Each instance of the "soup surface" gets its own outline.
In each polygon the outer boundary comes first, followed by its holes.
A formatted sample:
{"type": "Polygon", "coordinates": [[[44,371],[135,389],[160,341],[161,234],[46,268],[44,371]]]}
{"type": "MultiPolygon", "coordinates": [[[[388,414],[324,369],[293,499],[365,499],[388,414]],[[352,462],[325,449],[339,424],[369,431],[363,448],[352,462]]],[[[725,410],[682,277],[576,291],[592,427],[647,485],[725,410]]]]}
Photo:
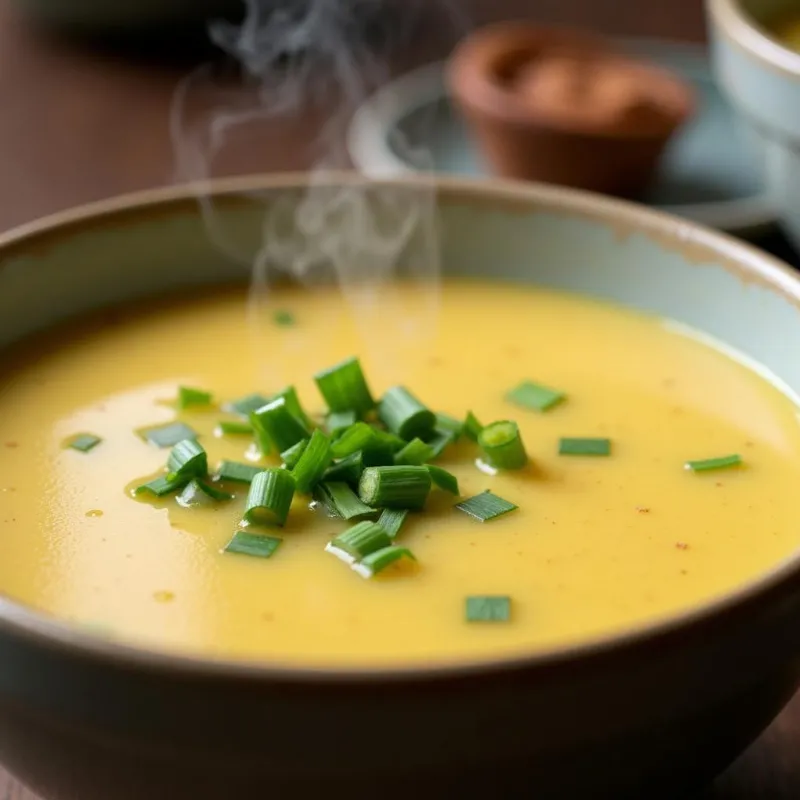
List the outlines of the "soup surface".
{"type": "Polygon", "coordinates": [[[770,26],[773,34],[784,46],[791,50],[800,52],[800,15],[793,13],[788,15],[782,15],[770,26]]]}
{"type": "MultiPolygon", "coordinates": [[[[117,312],[52,332],[14,349],[0,379],[0,481],[3,538],[0,591],[29,606],[138,645],[217,657],[312,665],[402,665],[498,658],[606,635],[683,610],[721,594],[773,567],[797,547],[797,488],[800,484],[800,429],[795,403],[754,371],[669,323],[583,298],[510,285],[454,281],[444,284],[437,326],[403,345],[389,314],[366,340],[347,305],[331,291],[281,291],[274,304],[293,315],[293,325],[278,325],[265,310],[255,335],[239,289],[117,312]],[[168,451],[144,442],[135,430],[180,418],[197,431],[213,465],[224,458],[245,462],[250,436],[215,436],[218,420],[236,418],[214,407],[177,411],[173,403],[179,384],[209,389],[220,403],[258,390],[267,395],[293,383],[308,413],[324,410],[312,373],[357,353],[376,397],[395,384],[407,385],[428,407],[462,418],[470,409],[483,423],[510,418],[518,423],[532,463],[524,469],[489,475],[476,468],[476,445],[461,440],[437,462],[457,475],[463,498],[490,489],[520,508],[484,524],[454,509],[455,498],[433,490],[424,512],[410,515],[396,540],[412,550],[418,562],[366,580],[323,549],[345,527],[296,494],[286,528],[269,531],[284,540],[270,559],[222,552],[242,517],[247,487],[232,485],[236,498],[200,509],[180,507],[173,496],[145,503],[130,490],[164,467],[168,451]],[[567,399],[544,412],[518,408],[504,395],[525,378],[561,390],[567,399]],[[512,601],[508,622],[475,623],[465,620],[465,597],[502,594],[512,601]],[[560,437],[608,437],[612,444],[609,457],[559,455],[560,437]],[[699,474],[684,469],[684,461],[740,453],[742,466],[699,474]],[[86,454],[63,446],[65,438],[82,431],[101,436],[102,442],[86,454]]],[[[396,287],[395,300],[414,304],[411,289],[396,287]]]]}

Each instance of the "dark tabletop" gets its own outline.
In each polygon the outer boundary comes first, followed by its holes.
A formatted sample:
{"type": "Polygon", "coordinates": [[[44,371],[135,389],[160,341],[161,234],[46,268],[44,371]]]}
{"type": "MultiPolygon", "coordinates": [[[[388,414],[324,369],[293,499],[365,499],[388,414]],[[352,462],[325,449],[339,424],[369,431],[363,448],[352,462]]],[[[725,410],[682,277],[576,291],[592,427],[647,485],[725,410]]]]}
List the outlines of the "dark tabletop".
{"type": "MultiPolygon", "coordinates": [[[[148,57],[124,41],[102,47],[57,38],[22,22],[4,0],[0,0],[0,189],[0,231],[83,202],[173,182],[175,171],[167,115],[177,82],[204,56],[188,38],[179,53],[156,42],[148,45],[148,57]]],[[[703,41],[704,27],[701,0],[671,0],[659,4],[633,0],[470,0],[454,6],[475,22],[535,15],[541,21],[588,25],[607,33],[703,41]]],[[[707,800],[797,800],[800,796],[800,695],[760,739],[715,785],[707,800]]],[[[301,169],[309,165],[311,140],[319,127],[317,119],[293,118],[282,121],[271,120],[253,135],[221,154],[214,174],[301,169]]],[[[452,44],[453,26],[440,27],[432,23],[420,27],[409,45],[396,49],[394,67],[395,71],[443,56],[452,44]]],[[[0,797],[4,800],[36,800],[0,771],[0,797]]],[[[784,241],[774,236],[762,242],[785,258],[795,258],[784,241]]],[[[418,0],[401,0],[409,6],[439,5],[418,0]]]]}

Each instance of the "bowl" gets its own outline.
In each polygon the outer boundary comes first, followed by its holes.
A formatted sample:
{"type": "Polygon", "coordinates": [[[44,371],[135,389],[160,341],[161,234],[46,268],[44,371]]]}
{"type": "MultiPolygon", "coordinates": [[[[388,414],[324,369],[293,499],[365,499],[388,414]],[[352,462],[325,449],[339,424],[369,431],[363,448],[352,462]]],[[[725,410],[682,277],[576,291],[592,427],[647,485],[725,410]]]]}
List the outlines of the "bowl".
{"type": "MultiPolygon", "coordinates": [[[[759,734],[794,693],[800,678],[800,552],[752,582],[687,613],[618,635],[526,657],[445,667],[337,671],[215,661],[137,649],[74,627],[0,596],[0,762],[47,800],[199,800],[272,795],[288,800],[323,796],[386,797],[674,798],[679,791],[709,781],[759,734]]],[[[787,267],[747,245],[673,217],[607,198],[541,185],[440,180],[436,187],[444,271],[579,291],[675,318],[718,337],[777,373],[795,391],[800,391],[800,366],[793,343],[800,341],[800,281],[787,267]]],[[[212,245],[192,186],[147,192],[62,213],[0,237],[0,348],[63,319],[113,304],[246,278],[248,273],[212,245]]],[[[244,249],[260,242],[265,207],[290,208],[304,198],[310,175],[223,179],[203,186],[212,194],[217,234],[226,230],[244,249]]],[[[362,176],[333,174],[315,178],[315,189],[381,191],[381,196],[430,197],[431,179],[419,176],[372,184],[362,176]]],[[[400,207],[383,201],[375,214],[400,207]]]]}
{"type": "Polygon", "coordinates": [[[796,4],[771,0],[707,0],[707,13],[712,46],[713,67],[717,78],[763,153],[766,166],[767,186],[782,225],[795,245],[800,247],[800,54],[786,48],[768,34],[766,25],[782,12],[796,9],[796,4]]]}
{"type": "Polygon", "coordinates": [[[671,72],[623,54],[607,40],[577,30],[543,27],[522,23],[505,23],[486,27],[467,37],[456,49],[449,62],[447,72],[448,86],[493,171],[501,177],[536,180],[631,197],[641,194],[654,176],[655,170],[669,140],[694,110],[693,91],[686,81],[671,72]],[[586,91],[592,80],[598,81],[589,95],[586,91]]]}

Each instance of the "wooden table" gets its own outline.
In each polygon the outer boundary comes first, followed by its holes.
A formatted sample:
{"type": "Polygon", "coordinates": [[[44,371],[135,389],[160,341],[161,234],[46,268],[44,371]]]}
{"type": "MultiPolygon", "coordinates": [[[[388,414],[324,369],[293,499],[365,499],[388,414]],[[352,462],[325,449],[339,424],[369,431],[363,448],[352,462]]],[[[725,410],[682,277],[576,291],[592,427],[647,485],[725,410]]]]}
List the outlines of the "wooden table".
{"type": "MultiPolygon", "coordinates": [[[[55,40],[27,26],[0,0],[0,177],[0,231],[63,208],[133,190],[162,185],[174,180],[174,163],[168,131],[168,111],[175,86],[197,57],[183,54],[168,59],[134,59],[95,52],[55,40]]],[[[703,40],[702,0],[670,0],[669,4],[644,3],[637,0],[469,0],[463,7],[477,22],[529,15],[532,8],[540,20],[586,24],[613,34],[646,35],[703,40]]],[[[795,800],[800,797],[800,695],[767,732],[710,790],[709,800],[795,800]]],[[[272,121],[251,138],[224,152],[216,165],[215,174],[304,168],[310,161],[309,139],[315,122],[303,119],[285,122],[272,121]]],[[[429,25],[428,35],[415,35],[413,47],[402,53],[399,60],[408,66],[442,56],[452,38],[438,35],[441,31],[429,25]]],[[[13,780],[0,772],[0,800],[36,800],[13,780]]],[[[422,6],[419,0],[401,0],[422,6]]]]}

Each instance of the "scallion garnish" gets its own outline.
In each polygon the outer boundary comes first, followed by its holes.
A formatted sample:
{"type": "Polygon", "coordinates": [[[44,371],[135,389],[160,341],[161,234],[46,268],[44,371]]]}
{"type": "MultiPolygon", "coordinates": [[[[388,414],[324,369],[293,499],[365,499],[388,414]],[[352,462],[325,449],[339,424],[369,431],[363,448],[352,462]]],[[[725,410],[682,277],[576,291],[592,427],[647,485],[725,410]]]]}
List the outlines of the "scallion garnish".
{"type": "Polygon", "coordinates": [[[252,413],[250,419],[257,434],[261,434],[280,452],[287,450],[309,435],[307,430],[303,424],[295,415],[290,412],[285,396],[280,396],[252,413]]]}
{"type": "Polygon", "coordinates": [[[255,525],[274,525],[283,526],[287,518],[295,491],[295,480],[290,471],[278,468],[270,468],[258,473],[253,477],[248,494],[243,518],[245,522],[255,525]]]}
{"type": "Polygon", "coordinates": [[[299,460],[309,443],[309,439],[303,439],[287,450],[281,453],[281,459],[285,467],[289,469],[293,469],[299,460]]]}
{"type": "Polygon", "coordinates": [[[380,466],[386,466],[394,464],[394,446],[390,441],[377,435],[379,432],[375,431],[376,434],[373,439],[366,443],[361,451],[363,463],[365,467],[380,466]]]}
{"type": "Polygon", "coordinates": [[[180,477],[196,478],[205,476],[208,471],[207,454],[203,447],[194,439],[186,439],[176,444],[171,451],[167,463],[168,476],[170,479],[180,477]]]}
{"type": "Polygon", "coordinates": [[[471,596],[466,598],[465,607],[466,622],[506,622],[510,620],[511,601],[509,596],[471,596]]]}
{"type": "Polygon", "coordinates": [[[360,561],[352,565],[353,570],[365,578],[370,578],[377,574],[393,563],[404,558],[414,561],[416,560],[412,552],[407,548],[394,545],[389,546],[373,552],[366,556],[360,561]]]}
{"type": "Polygon", "coordinates": [[[470,439],[475,442],[478,442],[478,437],[483,427],[483,426],[474,415],[472,411],[469,411],[463,425],[463,433],[470,439]]]}
{"type": "Polygon", "coordinates": [[[377,522],[386,532],[391,539],[395,539],[410,512],[406,509],[387,509],[383,510],[377,522]]]}
{"type": "Polygon", "coordinates": [[[590,456],[609,456],[611,451],[611,441],[607,438],[561,438],[559,441],[559,455],[590,456]]]}
{"type": "Polygon", "coordinates": [[[736,454],[729,455],[700,460],[692,460],[685,462],[684,468],[694,472],[701,472],[719,470],[739,466],[743,463],[740,455],[736,454]]]}
{"type": "Polygon", "coordinates": [[[261,467],[243,463],[223,460],[218,468],[216,476],[218,480],[224,481],[244,483],[251,483],[254,477],[262,471],[261,467]]]}
{"type": "Polygon", "coordinates": [[[356,524],[330,541],[330,545],[350,555],[356,560],[360,560],[371,553],[391,545],[391,540],[386,530],[378,524],[370,521],[364,521],[356,524]]]}
{"type": "Polygon", "coordinates": [[[276,325],[283,327],[290,327],[294,325],[296,321],[294,315],[291,311],[284,309],[279,309],[274,312],[273,319],[276,325]]]}
{"type": "Polygon", "coordinates": [[[459,487],[457,477],[448,471],[432,464],[427,464],[426,467],[430,474],[433,483],[440,488],[455,495],[459,495],[459,487]]]}
{"type": "Polygon", "coordinates": [[[430,447],[432,452],[429,460],[434,460],[440,457],[447,448],[456,441],[456,435],[451,431],[441,429],[437,428],[433,436],[426,441],[430,447]]]}
{"type": "Polygon", "coordinates": [[[220,435],[248,435],[253,433],[253,428],[250,422],[242,421],[220,420],[217,426],[217,430],[220,435]]]}
{"type": "Polygon", "coordinates": [[[329,434],[333,437],[337,437],[347,429],[354,425],[358,421],[358,417],[355,411],[347,410],[348,411],[334,412],[330,413],[326,418],[325,422],[325,426],[329,434]]]}
{"type": "Polygon", "coordinates": [[[435,453],[433,447],[418,438],[414,438],[401,450],[394,455],[394,463],[398,465],[420,465],[434,457],[435,453]]]}
{"type": "Polygon", "coordinates": [[[223,410],[235,413],[248,418],[250,414],[268,403],[269,399],[259,393],[254,393],[228,403],[223,406],[223,410]]]}
{"type": "Polygon", "coordinates": [[[487,490],[455,505],[454,507],[481,522],[489,521],[517,509],[516,505],[498,496],[487,490]]]}
{"type": "Polygon", "coordinates": [[[165,425],[148,428],[140,430],[139,434],[148,442],[155,445],[160,448],[172,447],[182,441],[199,438],[197,432],[184,423],[180,422],[173,422],[165,425]]]}
{"type": "Polygon", "coordinates": [[[294,386],[289,386],[271,398],[270,403],[280,398],[284,399],[287,410],[301,422],[306,429],[310,430],[313,426],[312,422],[304,410],[301,404],[296,390],[294,386]]]}
{"type": "Polygon", "coordinates": [[[177,404],[180,409],[185,409],[194,406],[206,406],[210,404],[212,399],[211,393],[207,391],[190,387],[180,386],[178,390],[177,404]]]}
{"type": "Polygon", "coordinates": [[[335,458],[342,458],[361,450],[368,444],[375,439],[375,432],[369,425],[363,422],[357,422],[342,432],[340,436],[332,443],[331,448],[332,453],[335,458]]]}
{"type": "Polygon", "coordinates": [[[149,482],[139,486],[134,491],[134,495],[147,494],[151,494],[157,497],[162,497],[177,491],[182,488],[189,482],[190,478],[182,476],[171,479],[167,475],[163,475],[149,482]]]}
{"type": "Polygon", "coordinates": [[[438,432],[448,432],[452,434],[454,440],[458,438],[463,431],[464,426],[463,422],[447,414],[441,412],[436,414],[436,422],[435,426],[438,432]]]}
{"type": "Polygon", "coordinates": [[[432,479],[429,470],[423,466],[395,466],[367,467],[362,474],[359,486],[359,496],[363,502],[373,507],[418,510],[423,507],[430,491],[432,479]]]}
{"type": "Polygon", "coordinates": [[[356,491],[365,466],[363,462],[362,453],[359,451],[348,456],[329,467],[324,474],[324,480],[328,482],[345,482],[356,491]]]}
{"type": "Polygon", "coordinates": [[[378,415],[380,419],[387,428],[402,439],[408,441],[416,437],[424,440],[430,436],[436,424],[436,416],[405,388],[399,385],[388,390],[381,399],[378,406],[378,415]]]}
{"type": "Polygon", "coordinates": [[[278,548],[282,542],[281,538],[269,535],[248,533],[244,531],[236,531],[233,537],[224,548],[224,552],[254,556],[264,558],[270,558],[278,548]]]}
{"type": "Polygon", "coordinates": [[[326,435],[317,428],[313,433],[308,443],[292,471],[296,482],[296,490],[301,493],[308,493],[319,482],[332,460],[330,441],[326,435]]]}
{"type": "Polygon", "coordinates": [[[505,420],[492,423],[484,427],[479,434],[478,442],[489,464],[499,469],[508,469],[513,470],[520,469],[527,464],[528,459],[518,426],[515,422],[505,420]]]}
{"type": "Polygon", "coordinates": [[[390,449],[393,454],[403,449],[407,443],[406,441],[390,431],[385,430],[375,427],[373,430],[375,439],[390,449]]]}
{"type": "Polygon", "coordinates": [[[376,509],[364,504],[346,483],[333,481],[320,482],[315,488],[313,495],[315,501],[321,505],[329,516],[349,520],[376,514],[376,509]]]}
{"type": "Polygon", "coordinates": [[[540,411],[546,411],[563,401],[566,397],[565,393],[528,381],[524,381],[506,394],[506,400],[523,408],[540,411]]]}
{"type": "Polygon", "coordinates": [[[317,385],[331,412],[354,411],[359,416],[373,408],[375,404],[363,373],[359,360],[354,356],[334,366],[319,372],[314,377],[317,385]]]}
{"type": "Polygon", "coordinates": [[[190,507],[208,505],[216,502],[225,501],[233,499],[233,495],[218,489],[203,481],[193,479],[186,486],[181,494],[177,499],[177,502],[184,507],[190,507]]]}
{"type": "Polygon", "coordinates": [[[64,443],[64,447],[76,450],[83,453],[87,453],[103,441],[101,438],[91,433],[81,433],[68,438],[64,443]]]}

